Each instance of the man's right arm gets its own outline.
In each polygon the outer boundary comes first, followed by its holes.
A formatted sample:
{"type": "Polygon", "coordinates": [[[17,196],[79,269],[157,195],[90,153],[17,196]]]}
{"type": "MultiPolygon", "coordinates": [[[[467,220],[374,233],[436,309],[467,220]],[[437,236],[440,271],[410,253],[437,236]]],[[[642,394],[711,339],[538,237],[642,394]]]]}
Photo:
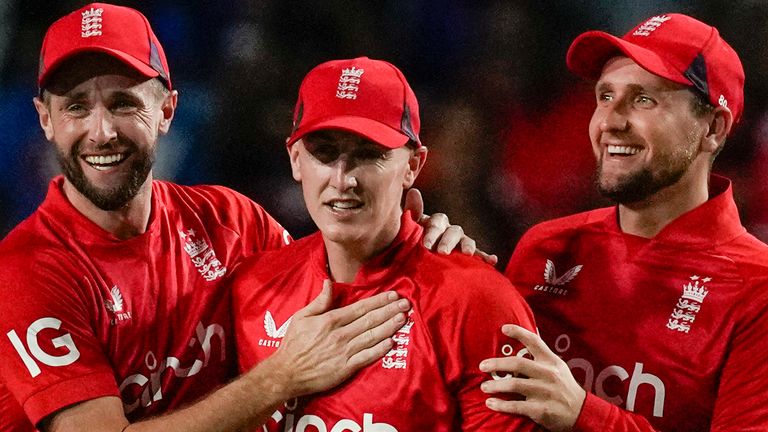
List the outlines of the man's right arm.
{"type": "Polygon", "coordinates": [[[404,313],[411,307],[407,301],[398,298],[396,292],[383,293],[339,309],[328,310],[331,304],[330,286],[326,286],[314,301],[297,313],[279,349],[270,357],[232,382],[222,387],[205,398],[185,408],[146,421],[130,424],[124,414],[121,400],[116,397],[102,397],[68,407],[49,416],[42,423],[42,431],[64,432],[85,430],[98,432],[141,431],[220,431],[248,430],[263,424],[284,401],[295,397],[328,389],[338,385],[356,371],[384,355],[392,346],[391,335],[404,324],[404,313]]]}

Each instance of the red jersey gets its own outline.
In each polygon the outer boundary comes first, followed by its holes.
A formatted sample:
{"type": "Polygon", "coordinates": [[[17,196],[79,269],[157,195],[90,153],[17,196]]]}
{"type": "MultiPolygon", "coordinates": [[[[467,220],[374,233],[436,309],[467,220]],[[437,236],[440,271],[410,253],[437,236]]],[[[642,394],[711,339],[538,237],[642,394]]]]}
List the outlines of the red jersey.
{"type": "Polygon", "coordinates": [[[709,201],[675,219],[651,240],[622,232],[618,224],[617,208],[606,208],[547,222],[532,228],[520,241],[505,273],[532,306],[544,342],[565,360],[589,394],[574,430],[595,431],[663,430],[668,431],[768,431],[768,264],[768,247],[746,232],[740,221],[728,180],[712,176],[709,201]]]}
{"type": "MultiPolygon", "coordinates": [[[[392,289],[412,303],[407,323],[393,336],[396,346],[381,359],[363,369],[346,382],[331,391],[287,402],[264,427],[269,431],[302,430],[311,425],[320,430],[354,430],[366,432],[423,431],[490,431],[531,430],[536,427],[530,420],[494,412],[485,407],[486,395],[480,391],[479,384],[491,377],[479,371],[479,363],[485,358],[518,352],[520,345],[500,332],[503,323],[512,322],[534,329],[533,317],[521,297],[503,276],[476,258],[454,254],[447,257],[430,253],[420,244],[421,228],[407,215],[402,218],[401,230],[391,246],[362,267],[351,284],[334,283],[334,307],[341,306],[392,289]]],[[[319,232],[275,253],[260,254],[245,261],[233,277],[236,332],[241,369],[246,370],[274,353],[286,331],[292,316],[320,293],[324,279],[328,279],[324,243],[319,232]]]]}
{"type": "Polygon", "coordinates": [[[32,216],[20,224],[0,244],[0,326],[0,366],[3,380],[33,423],[73,403],[105,396],[121,396],[128,419],[134,421],[194,401],[231,379],[237,372],[232,339],[231,308],[223,278],[244,255],[281,246],[288,240],[287,232],[260,207],[232,190],[214,186],[185,187],[157,180],[152,183],[152,209],[147,232],[127,240],[119,240],[79,213],[62,193],[63,176],[52,180],[46,199],[32,216]]]}

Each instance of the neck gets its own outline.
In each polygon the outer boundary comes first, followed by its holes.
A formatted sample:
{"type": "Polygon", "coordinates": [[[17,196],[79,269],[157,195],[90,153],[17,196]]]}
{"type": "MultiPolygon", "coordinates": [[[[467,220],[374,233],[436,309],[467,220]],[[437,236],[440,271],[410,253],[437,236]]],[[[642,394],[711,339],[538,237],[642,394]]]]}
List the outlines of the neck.
{"type": "Polygon", "coordinates": [[[374,239],[363,242],[347,242],[343,243],[331,241],[324,236],[323,240],[326,248],[328,263],[329,274],[334,281],[342,283],[352,283],[360,269],[364,264],[390,246],[396,237],[400,229],[400,221],[398,217],[397,223],[392,225],[389,229],[383,229],[374,239]]]}
{"type": "Polygon", "coordinates": [[[697,175],[692,166],[677,183],[664,188],[645,200],[629,204],[619,204],[619,224],[622,231],[626,233],[650,239],[656,236],[663,228],[683,214],[705,203],[709,199],[708,184],[709,170],[698,171],[705,173],[697,175]]]}
{"type": "Polygon", "coordinates": [[[65,196],[80,213],[106,231],[123,240],[137,236],[146,232],[151,211],[152,173],[150,173],[136,195],[120,209],[112,211],[103,210],[94,205],[90,200],[83,195],[65,178],[63,189],[65,196]]]}

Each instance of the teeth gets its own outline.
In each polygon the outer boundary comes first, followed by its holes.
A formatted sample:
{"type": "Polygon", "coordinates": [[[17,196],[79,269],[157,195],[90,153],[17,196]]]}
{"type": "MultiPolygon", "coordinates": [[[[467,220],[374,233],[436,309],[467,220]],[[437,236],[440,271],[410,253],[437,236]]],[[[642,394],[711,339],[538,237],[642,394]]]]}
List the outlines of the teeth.
{"type": "Polygon", "coordinates": [[[355,201],[335,201],[331,203],[332,207],[339,209],[348,209],[355,208],[359,206],[359,203],[355,201]]]}
{"type": "Polygon", "coordinates": [[[86,156],[85,158],[86,162],[92,165],[98,169],[103,170],[106,168],[94,166],[97,165],[105,165],[114,164],[121,161],[125,158],[125,154],[121,153],[116,154],[97,156],[86,156]]]}
{"type": "Polygon", "coordinates": [[[610,154],[617,154],[634,155],[640,152],[642,150],[636,147],[626,146],[608,145],[607,149],[610,154]]]}

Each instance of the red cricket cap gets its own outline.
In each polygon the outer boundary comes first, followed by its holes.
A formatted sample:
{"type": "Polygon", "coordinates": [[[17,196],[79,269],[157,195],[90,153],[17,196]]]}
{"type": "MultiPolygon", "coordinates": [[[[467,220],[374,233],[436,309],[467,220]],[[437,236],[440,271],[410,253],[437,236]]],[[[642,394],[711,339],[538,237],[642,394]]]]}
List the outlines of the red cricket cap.
{"type": "Polygon", "coordinates": [[[146,17],[135,9],[102,3],[92,3],[72,12],[53,23],[46,32],[41,51],[38,85],[43,90],[55,69],[72,56],[86,52],[100,52],[115,57],[148,78],[159,77],[168,89],[172,89],[169,69],[165,54],[146,17]]]}
{"type": "Polygon", "coordinates": [[[743,90],[745,76],[741,61],[735,51],[720,35],[716,28],[683,14],[670,13],[649,18],[619,38],[601,31],[590,31],[582,34],[573,41],[567,53],[567,65],[572,72],[586,79],[597,80],[600,76],[604,65],[610,58],[620,55],[627,56],[649,72],[677,83],[693,87],[706,96],[710,103],[730,108],[736,122],[741,118],[744,103],[743,90]]]}
{"type": "Polygon", "coordinates": [[[400,70],[390,63],[365,57],[352,59],[336,60],[323,63],[312,69],[305,77],[300,87],[298,100],[294,109],[293,130],[287,142],[288,147],[310,132],[325,129],[336,129],[354,133],[389,148],[403,147],[410,139],[421,146],[419,137],[420,125],[418,103],[414,93],[400,70]]]}

